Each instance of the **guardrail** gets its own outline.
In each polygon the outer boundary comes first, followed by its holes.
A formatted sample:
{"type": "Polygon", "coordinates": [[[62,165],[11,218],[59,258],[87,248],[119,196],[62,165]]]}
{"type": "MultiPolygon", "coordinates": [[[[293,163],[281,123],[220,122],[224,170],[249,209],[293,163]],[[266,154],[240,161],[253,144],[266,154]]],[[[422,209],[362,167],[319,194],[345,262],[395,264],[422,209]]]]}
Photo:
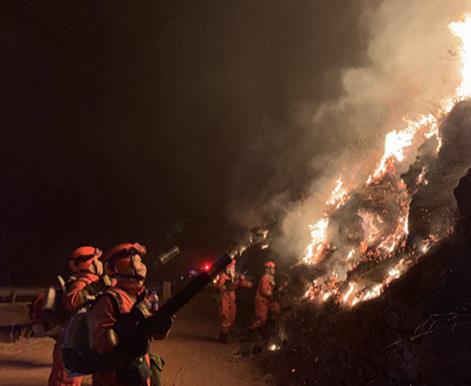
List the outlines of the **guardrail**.
{"type": "Polygon", "coordinates": [[[28,302],[33,300],[38,293],[44,290],[44,288],[37,288],[29,287],[31,288],[19,287],[0,287],[0,303],[8,303],[12,305],[19,302],[28,302]]]}
{"type": "MultiPolygon", "coordinates": [[[[8,303],[12,305],[19,302],[29,302],[33,300],[39,292],[44,291],[46,288],[35,287],[31,287],[27,288],[23,287],[0,287],[0,303],[8,303]]],[[[166,300],[171,297],[172,293],[172,283],[167,281],[162,283],[162,300],[166,300]]]]}

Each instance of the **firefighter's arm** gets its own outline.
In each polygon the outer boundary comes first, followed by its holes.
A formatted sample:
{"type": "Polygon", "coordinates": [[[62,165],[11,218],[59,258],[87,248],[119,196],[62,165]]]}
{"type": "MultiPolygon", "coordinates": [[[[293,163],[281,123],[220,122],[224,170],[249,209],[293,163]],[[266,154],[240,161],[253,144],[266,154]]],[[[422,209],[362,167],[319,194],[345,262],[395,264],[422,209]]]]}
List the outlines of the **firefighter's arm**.
{"type": "Polygon", "coordinates": [[[65,295],[64,300],[64,304],[67,310],[72,311],[76,311],[85,304],[86,304],[88,300],[87,296],[87,292],[85,289],[89,283],[83,280],[76,280],[71,286],[65,295]]]}
{"type": "Polygon", "coordinates": [[[246,278],[244,275],[242,275],[239,280],[239,286],[245,288],[251,288],[253,287],[253,283],[247,279],[246,278]]]}
{"type": "Polygon", "coordinates": [[[114,327],[117,321],[115,313],[115,307],[113,301],[110,296],[105,296],[100,297],[90,312],[88,319],[90,335],[90,340],[93,348],[100,354],[105,354],[111,352],[119,343],[119,339],[114,327]]]}
{"type": "Polygon", "coordinates": [[[103,292],[107,287],[111,286],[111,279],[105,275],[101,277],[94,280],[86,279],[82,278],[75,281],[67,292],[64,300],[66,308],[70,311],[76,311],[88,302],[95,299],[97,295],[103,292]]]}

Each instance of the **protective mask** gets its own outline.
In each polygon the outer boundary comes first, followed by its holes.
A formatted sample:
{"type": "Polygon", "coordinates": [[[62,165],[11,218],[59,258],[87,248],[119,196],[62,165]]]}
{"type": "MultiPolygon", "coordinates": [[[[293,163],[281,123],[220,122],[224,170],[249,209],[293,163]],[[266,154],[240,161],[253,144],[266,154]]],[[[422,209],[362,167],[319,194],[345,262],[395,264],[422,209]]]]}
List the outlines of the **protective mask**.
{"type": "Polygon", "coordinates": [[[135,276],[142,280],[145,280],[147,272],[147,270],[146,266],[142,261],[141,257],[138,255],[133,255],[131,258],[132,265],[135,273],[135,276]]]}
{"type": "Polygon", "coordinates": [[[103,264],[100,260],[96,259],[95,259],[91,265],[89,269],[90,272],[97,275],[98,276],[102,276],[103,274],[103,264]]]}

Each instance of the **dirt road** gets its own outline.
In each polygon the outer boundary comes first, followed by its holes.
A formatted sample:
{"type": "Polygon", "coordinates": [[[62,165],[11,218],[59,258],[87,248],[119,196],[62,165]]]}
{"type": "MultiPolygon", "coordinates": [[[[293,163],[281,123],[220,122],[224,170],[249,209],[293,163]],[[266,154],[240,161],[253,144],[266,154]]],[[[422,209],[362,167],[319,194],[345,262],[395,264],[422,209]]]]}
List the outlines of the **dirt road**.
{"type": "MultiPolygon", "coordinates": [[[[205,292],[199,296],[185,309],[179,314],[172,330],[172,334],[166,341],[152,342],[152,352],[159,353],[165,358],[166,362],[163,379],[165,385],[185,386],[248,385],[252,386],[264,385],[263,376],[252,361],[239,362],[232,360],[231,352],[238,346],[234,345],[222,345],[215,342],[218,334],[217,315],[216,307],[211,301],[209,292],[205,292]]],[[[49,372],[53,342],[48,339],[32,339],[18,342],[14,344],[0,343],[0,386],[40,386],[47,385],[47,379],[49,372]]],[[[84,385],[91,385],[88,377],[84,385]]]]}

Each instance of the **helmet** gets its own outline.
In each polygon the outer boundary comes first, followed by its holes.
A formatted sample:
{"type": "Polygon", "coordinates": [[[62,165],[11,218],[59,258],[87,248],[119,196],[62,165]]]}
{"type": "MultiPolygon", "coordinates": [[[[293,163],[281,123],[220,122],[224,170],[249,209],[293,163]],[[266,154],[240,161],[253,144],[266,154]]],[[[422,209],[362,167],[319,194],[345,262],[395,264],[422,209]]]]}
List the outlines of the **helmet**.
{"type": "Polygon", "coordinates": [[[147,272],[146,266],[142,262],[141,257],[145,255],[147,251],[146,247],[138,243],[121,243],[112,248],[105,256],[106,272],[111,276],[118,276],[128,278],[136,278],[140,280],[144,280],[147,272]]]}
{"type": "Polygon", "coordinates": [[[110,250],[106,254],[104,258],[106,262],[113,260],[117,258],[128,256],[132,254],[136,254],[142,256],[146,255],[147,251],[146,247],[138,243],[122,243],[115,246],[110,250]]]}
{"type": "Polygon", "coordinates": [[[265,263],[264,267],[267,268],[275,268],[275,263],[273,261],[269,261],[265,263]]]}
{"type": "Polygon", "coordinates": [[[73,273],[82,272],[92,273],[100,275],[102,274],[102,265],[99,259],[102,255],[102,252],[99,248],[91,246],[82,246],[75,249],[69,256],[69,267],[73,273]]]}

